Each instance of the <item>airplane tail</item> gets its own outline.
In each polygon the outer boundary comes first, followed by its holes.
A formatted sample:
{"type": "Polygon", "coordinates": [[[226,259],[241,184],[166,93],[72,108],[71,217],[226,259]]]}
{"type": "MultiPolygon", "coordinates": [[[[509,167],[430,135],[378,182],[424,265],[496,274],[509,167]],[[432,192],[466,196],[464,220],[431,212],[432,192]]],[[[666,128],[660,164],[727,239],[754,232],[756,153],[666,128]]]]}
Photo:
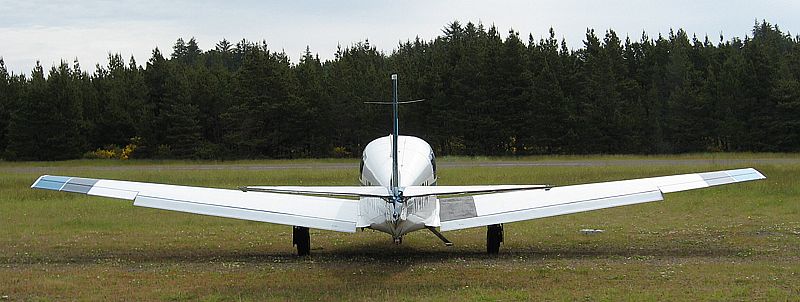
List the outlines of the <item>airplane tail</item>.
{"type": "Polygon", "coordinates": [[[392,145],[392,155],[391,153],[392,164],[391,193],[396,196],[400,195],[399,181],[398,150],[399,126],[399,105],[414,103],[425,101],[425,99],[421,99],[406,101],[398,101],[398,75],[394,72],[391,76],[392,84],[392,98],[391,102],[365,102],[365,104],[371,104],[392,105],[393,114],[392,145]]]}
{"type": "MultiPolygon", "coordinates": [[[[391,154],[392,162],[392,171],[390,187],[391,198],[389,201],[394,204],[395,212],[393,216],[396,220],[399,217],[400,205],[405,199],[400,188],[398,157],[399,120],[398,111],[400,102],[398,100],[398,75],[395,73],[391,74],[392,86],[392,99],[391,103],[393,112],[392,148],[391,154]]],[[[421,101],[423,100],[414,100],[416,101],[401,102],[403,103],[412,103],[421,101]]]]}

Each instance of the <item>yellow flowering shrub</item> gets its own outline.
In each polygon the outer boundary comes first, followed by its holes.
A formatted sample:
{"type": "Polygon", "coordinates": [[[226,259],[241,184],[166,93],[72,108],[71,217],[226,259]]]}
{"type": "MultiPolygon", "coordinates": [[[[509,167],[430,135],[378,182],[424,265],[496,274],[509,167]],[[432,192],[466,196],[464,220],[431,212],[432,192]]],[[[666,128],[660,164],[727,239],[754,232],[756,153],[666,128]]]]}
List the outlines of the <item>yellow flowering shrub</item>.
{"type": "Polygon", "coordinates": [[[136,149],[137,148],[137,144],[141,139],[137,137],[131,138],[131,143],[127,144],[124,148],[120,148],[119,146],[115,145],[110,145],[103,148],[98,148],[97,150],[88,152],[84,154],[84,158],[93,159],[116,159],[125,160],[129,159],[136,149]]]}
{"type": "Polygon", "coordinates": [[[341,158],[349,157],[351,156],[351,152],[348,151],[345,147],[341,146],[337,146],[333,148],[332,153],[334,157],[341,158]]]}

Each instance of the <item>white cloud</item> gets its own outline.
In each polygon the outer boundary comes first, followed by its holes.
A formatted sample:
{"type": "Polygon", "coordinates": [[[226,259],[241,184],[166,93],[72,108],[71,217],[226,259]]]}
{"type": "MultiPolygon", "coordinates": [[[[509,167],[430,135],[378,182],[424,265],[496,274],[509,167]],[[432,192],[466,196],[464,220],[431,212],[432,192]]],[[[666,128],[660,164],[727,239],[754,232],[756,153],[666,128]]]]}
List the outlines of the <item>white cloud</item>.
{"type": "Polygon", "coordinates": [[[621,36],[629,35],[636,40],[645,30],[652,38],[673,28],[683,28],[700,36],[709,35],[714,42],[721,32],[727,37],[748,35],[755,19],[764,19],[781,25],[784,30],[800,31],[800,2],[786,0],[757,2],[737,0],[723,2],[698,0],[654,1],[581,1],[573,0],[551,1],[360,1],[356,0],[283,2],[279,1],[101,1],[5,1],[0,0],[0,55],[4,58],[10,71],[28,73],[38,58],[46,67],[61,60],[78,57],[84,68],[93,70],[95,63],[104,63],[109,52],[122,53],[126,58],[132,54],[143,64],[157,45],[165,54],[171,53],[171,46],[177,38],[196,37],[202,49],[208,49],[224,37],[234,42],[244,38],[253,41],[265,39],[273,50],[284,49],[291,58],[298,58],[307,45],[324,59],[333,57],[337,44],[346,46],[368,38],[373,45],[387,52],[395,48],[398,42],[420,37],[429,40],[441,34],[441,29],[452,20],[482,22],[487,25],[495,24],[503,35],[512,27],[526,37],[531,32],[536,39],[547,36],[548,28],[554,27],[559,37],[564,37],[572,48],[580,47],[587,27],[596,29],[599,36],[611,27],[621,36]]]}
{"type": "Polygon", "coordinates": [[[71,64],[76,57],[85,70],[93,70],[96,63],[106,64],[109,53],[121,53],[127,60],[132,54],[141,65],[151,56],[151,50],[157,45],[169,45],[174,40],[176,29],[169,30],[171,26],[163,24],[144,22],[121,22],[123,23],[107,24],[102,27],[70,26],[60,27],[47,27],[37,26],[26,28],[0,28],[0,37],[11,43],[5,43],[0,53],[4,58],[6,65],[12,72],[29,74],[38,59],[46,69],[64,59],[71,64]]]}

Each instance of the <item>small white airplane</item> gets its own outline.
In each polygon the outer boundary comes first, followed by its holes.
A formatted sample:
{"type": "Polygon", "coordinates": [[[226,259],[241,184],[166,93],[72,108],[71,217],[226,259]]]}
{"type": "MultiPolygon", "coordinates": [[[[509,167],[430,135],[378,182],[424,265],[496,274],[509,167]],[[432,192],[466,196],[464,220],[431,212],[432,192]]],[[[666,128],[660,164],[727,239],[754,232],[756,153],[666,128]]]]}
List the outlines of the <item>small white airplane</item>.
{"type": "Polygon", "coordinates": [[[30,186],[36,189],[44,189],[131,200],[137,206],[288,225],[293,226],[293,242],[299,255],[310,254],[309,228],[346,232],[352,232],[367,228],[391,234],[395,243],[401,243],[404,234],[427,228],[448,245],[453,245],[440,232],[476,227],[487,226],[487,253],[496,254],[504,237],[502,224],[540,218],[662,200],[662,194],[731,183],[763,179],[766,177],[753,168],[667,176],[557,187],[546,185],[509,185],[437,186],[437,174],[434,154],[430,146],[422,139],[398,134],[398,109],[397,74],[392,74],[392,87],[393,124],[393,131],[391,135],[373,140],[365,147],[360,167],[360,186],[247,186],[234,190],[87,178],[43,175],[30,186]],[[443,199],[436,196],[456,196],[443,199]]]}

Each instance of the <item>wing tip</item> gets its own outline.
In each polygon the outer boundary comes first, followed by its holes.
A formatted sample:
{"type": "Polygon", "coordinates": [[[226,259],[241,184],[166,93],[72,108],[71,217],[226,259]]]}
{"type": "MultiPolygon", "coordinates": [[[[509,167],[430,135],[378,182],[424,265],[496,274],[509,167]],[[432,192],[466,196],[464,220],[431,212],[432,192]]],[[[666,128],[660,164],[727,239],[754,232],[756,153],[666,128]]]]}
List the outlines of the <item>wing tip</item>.
{"type": "Polygon", "coordinates": [[[741,181],[756,180],[760,180],[768,178],[762,173],[756,169],[754,168],[747,168],[742,170],[748,171],[745,175],[751,176],[741,180],[741,181]]]}
{"type": "Polygon", "coordinates": [[[756,169],[754,168],[750,168],[757,175],[758,179],[766,179],[767,177],[762,173],[756,169]]]}
{"type": "Polygon", "coordinates": [[[43,178],[49,175],[43,175],[39,177],[38,177],[30,187],[31,189],[36,188],[36,186],[41,180],[43,178]]]}
{"type": "Polygon", "coordinates": [[[51,176],[52,175],[40,175],[42,176],[38,177],[30,187],[30,188],[35,189],[48,189],[52,190],[51,188],[43,187],[41,184],[42,181],[51,176]]]}

